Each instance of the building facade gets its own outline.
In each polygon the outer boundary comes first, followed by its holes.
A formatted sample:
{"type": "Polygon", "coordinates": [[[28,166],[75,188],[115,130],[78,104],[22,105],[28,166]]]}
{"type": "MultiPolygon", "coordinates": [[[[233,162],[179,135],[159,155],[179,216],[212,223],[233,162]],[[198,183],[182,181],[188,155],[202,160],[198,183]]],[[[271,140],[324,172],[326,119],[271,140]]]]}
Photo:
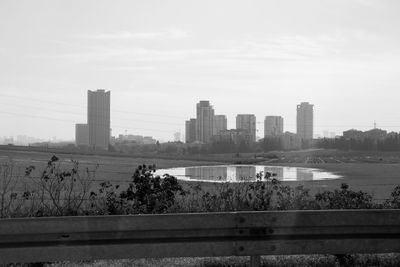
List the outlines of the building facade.
{"type": "Polygon", "coordinates": [[[233,129],[229,130],[224,130],[220,131],[217,135],[213,136],[213,140],[217,142],[231,142],[235,144],[236,145],[238,145],[242,143],[249,144],[252,142],[253,138],[249,132],[244,130],[238,129],[233,129]]]}
{"type": "Polygon", "coordinates": [[[256,141],[256,118],[254,114],[238,114],[236,118],[236,129],[239,130],[243,130],[247,132],[250,136],[251,140],[249,141],[254,142],[256,141]]]}
{"type": "Polygon", "coordinates": [[[285,132],[282,136],[282,148],[285,150],[298,150],[302,148],[302,139],[296,134],[288,132],[285,132]]]}
{"type": "Polygon", "coordinates": [[[214,127],[214,110],[209,101],[201,101],[197,104],[196,111],[196,141],[198,141],[202,143],[210,143],[211,139],[213,135],[214,127]]]}
{"type": "Polygon", "coordinates": [[[343,137],[346,139],[351,140],[349,139],[362,140],[368,139],[375,140],[381,140],[385,139],[388,135],[387,131],[379,129],[372,129],[368,131],[361,131],[353,129],[346,131],[343,132],[343,137]]]}
{"type": "Polygon", "coordinates": [[[224,115],[215,115],[214,118],[214,128],[213,135],[216,135],[221,131],[227,130],[227,117],[224,115]]]}
{"type": "Polygon", "coordinates": [[[297,105],[297,135],[304,140],[311,140],[313,139],[314,123],[314,111],[313,109],[314,105],[308,103],[308,102],[304,102],[299,105],[297,105]]]}
{"type": "Polygon", "coordinates": [[[280,116],[266,116],[264,122],[264,138],[281,136],[283,133],[283,123],[284,125],[283,118],[280,116]]]}
{"type": "Polygon", "coordinates": [[[110,91],[106,91],[101,89],[96,91],[88,91],[88,114],[87,112],[88,119],[89,147],[95,150],[108,150],[110,141],[110,91]]]}
{"type": "Polygon", "coordinates": [[[85,146],[85,147],[89,146],[89,131],[88,124],[76,124],[75,127],[75,142],[76,146],[85,146]]]}
{"type": "Polygon", "coordinates": [[[192,119],[194,118],[191,119],[186,121],[185,124],[185,139],[186,143],[192,143],[196,141],[196,119],[192,119]]]}

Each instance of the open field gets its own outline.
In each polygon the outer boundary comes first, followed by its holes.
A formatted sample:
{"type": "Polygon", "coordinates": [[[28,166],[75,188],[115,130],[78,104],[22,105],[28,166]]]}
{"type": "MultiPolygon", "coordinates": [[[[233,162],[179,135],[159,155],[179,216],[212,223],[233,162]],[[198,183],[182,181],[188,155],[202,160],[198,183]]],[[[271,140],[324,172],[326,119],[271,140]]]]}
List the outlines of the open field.
{"type": "MultiPolygon", "coordinates": [[[[387,198],[395,186],[400,183],[400,153],[347,152],[332,150],[306,150],[308,151],[261,153],[263,154],[218,155],[202,156],[202,160],[165,159],[153,158],[104,156],[68,154],[57,154],[63,167],[67,168],[72,166],[71,160],[79,161],[81,171],[87,168],[94,169],[98,165],[93,183],[94,187],[103,181],[110,181],[116,184],[124,185],[130,181],[133,172],[139,164],[156,164],[157,168],[165,168],[236,163],[241,161],[245,163],[252,162],[262,165],[274,165],[304,167],[317,168],[343,175],[343,179],[335,180],[285,182],[291,185],[303,184],[314,193],[328,189],[338,188],[341,183],[346,182],[355,190],[362,190],[373,194],[374,198],[379,201],[387,198]]],[[[32,165],[37,168],[32,175],[38,177],[53,154],[42,152],[0,150],[0,162],[12,160],[16,166],[16,174],[23,176],[26,167],[32,165]]],[[[212,184],[202,183],[206,187],[212,187],[212,184]]],[[[19,190],[25,190],[21,186],[19,190]]]]}
{"type": "MultiPolygon", "coordinates": [[[[118,157],[114,157],[86,155],[57,154],[56,156],[60,158],[61,169],[67,169],[72,167],[72,161],[79,161],[79,168],[83,173],[86,168],[90,170],[97,169],[93,183],[94,187],[104,181],[110,181],[113,183],[122,185],[127,184],[131,181],[131,177],[136,168],[140,165],[145,164],[155,164],[157,168],[162,169],[167,168],[191,166],[202,165],[214,165],[221,164],[221,162],[210,162],[187,160],[155,159],[141,158],[118,157]]],[[[15,166],[14,176],[21,178],[24,174],[26,167],[31,166],[35,166],[35,170],[32,174],[33,177],[39,177],[42,171],[46,166],[48,161],[55,154],[42,152],[10,151],[0,150],[0,162],[7,162],[12,161],[15,166]]],[[[25,190],[26,184],[21,183],[24,181],[23,177],[17,188],[17,191],[21,191],[25,190]]]]}
{"type": "Polygon", "coordinates": [[[290,152],[284,153],[276,153],[277,159],[271,162],[269,160],[268,165],[280,165],[300,167],[318,168],[344,176],[342,180],[320,181],[310,182],[304,181],[303,184],[310,188],[315,192],[325,189],[331,189],[338,186],[344,182],[350,185],[350,187],[356,190],[362,190],[372,194],[377,201],[387,198],[396,185],[400,185],[400,152],[356,152],[352,151],[348,152],[332,150],[311,150],[309,151],[290,152]]]}

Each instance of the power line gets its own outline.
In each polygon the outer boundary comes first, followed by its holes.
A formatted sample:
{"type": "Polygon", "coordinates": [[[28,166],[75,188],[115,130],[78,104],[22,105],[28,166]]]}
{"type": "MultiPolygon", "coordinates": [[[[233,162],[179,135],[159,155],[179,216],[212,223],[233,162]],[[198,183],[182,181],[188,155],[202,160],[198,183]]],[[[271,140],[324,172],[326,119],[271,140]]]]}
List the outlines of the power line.
{"type": "MultiPolygon", "coordinates": [[[[44,107],[39,107],[27,106],[29,107],[37,110],[41,110],[54,112],[72,115],[78,115],[80,116],[85,115],[86,117],[86,114],[79,113],[75,112],[65,111],[61,111],[53,109],[43,108],[44,107]]],[[[116,120],[128,121],[133,122],[131,121],[138,122],[149,123],[153,123],[169,125],[177,125],[182,126],[182,124],[173,123],[159,122],[143,120],[133,119],[119,118],[116,120]]],[[[28,107],[26,106],[27,105],[22,105],[6,103],[0,102],[0,105],[4,106],[5,105],[11,106],[28,107]]]]}
{"type": "MultiPolygon", "coordinates": [[[[51,104],[62,105],[70,107],[77,107],[82,109],[82,108],[86,110],[87,108],[88,107],[74,104],[58,102],[42,100],[43,99],[38,99],[26,97],[9,95],[0,93],[0,96],[12,98],[23,99],[39,102],[51,104]]],[[[127,114],[134,114],[143,116],[151,116],[164,117],[173,118],[186,119],[186,117],[177,116],[173,116],[162,114],[149,113],[135,112],[131,111],[123,110],[110,109],[110,111],[115,112],[127,114]]]]}
{"type": "MultiPolygon", "coordinates": [[[[9,95],[0,93],[0,96],[12,98],[31,100],[32,101],[66,106],[71,107],[77,107],[86,110],[88,108],[83,106],[74,104],[58,102],[50,101],[39,99],[20,96],[9,95]]],[[[143,116],[152,116],[173,118],[177,118],[187,120],[187,117],[176,116],[172,116],[163,114],[145,113],[122,110],[110,109],[110,111],[119,113],[140,115],[143,116]]],[[[352,125],[330,124],[332,125],[327,124],[323,125],[314,123],[313,127],[371,127],[371,125],[352,125]]],[[[82,115],[82,113],[71,112],[61,111],[53,109],[47,109],[48,111],[52,111],[56,112],[69,114],[82,115]]],[[[155,123],[173,125],[182,125],[178,124],[159,122],[151,122],[143,120],[139,120],[142,122],[149,123],[155,123]]],[[[399,128],[400,125],[382,125],[379,127],[390,128],[399,128]]],[[[19,104],[12,104],[3,102],[2,105],[18,106],[23,107],[27,106],[23,104],[17,105],[19,104]]],[[[42,107],[36,107],[30,106],[33,108],[41,109],[42,110],[46,110],[42,107]]],[[[256,124],[264,124],[264,121],[257,121],[256,124]]],[[[296,124],[285,124],[285,126],[296,126],[296,124]]],[[[120,120],[131,120],[129,119],[117,118],[120,120]]],[[[135,121],[139,121],[136,118],[135,121]]]]}
{"type": "MultiPolygon", "coordinates": [[[[35,115],[27,114],[22,114],[5,111],[0,110],[0,115],[6,114],[16,116],[30,117],[42,119],[55,121],[59,121],[71,123],[74,125],[77,123],[75,121],[62,119],[49,117],[35,115]]],[[[125,126],[117,125],[112,125],[113,128],[123,129],[136,130],[149,131],[162,132],[166,132],[170,133],[171,131],[156,129],[136,128],[129,127],[125,126]]]]}

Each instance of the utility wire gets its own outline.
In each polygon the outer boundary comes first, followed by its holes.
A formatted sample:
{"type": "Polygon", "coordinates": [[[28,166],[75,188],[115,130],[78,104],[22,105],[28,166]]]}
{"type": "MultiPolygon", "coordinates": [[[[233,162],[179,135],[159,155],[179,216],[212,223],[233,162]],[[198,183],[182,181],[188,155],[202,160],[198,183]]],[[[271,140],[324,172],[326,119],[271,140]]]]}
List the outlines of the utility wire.
{"type": "MultiPolygon", "coordinates": [[[[6,114],[16,116],[29,117],[41,119],[56,121],[60,122],[64,122],[73,123],[75,126],[76,122],[75,121],[62,119],[49,117],[43,116],[34,115],[28,114],[22,114],[16,113],[0,110],[0,115],[6,114]]],[[[135,130],[149,131],[160,132],[166,132],[170,133],[171,131],[166,130],[154,129],[140,128],[136,128],[118,125],[112,125],[111,124],[112,128],[135,130]]]]}
{"type": "MultiPolygon", "coordinates": [[[[4,94],[0,93],[0,96],[5,97],[13,98],[30,100],[35,102],[39,102],[51,104],[60,105],[71,107],[76,107],[87,110],[87,107],[79,105],[67,103],[58,102],[42,100],[43,99],[38,99],[26,97],[9,95],[4,94]]],[[[186,117],[177,116],[173,116],[162,114],[149,113],[135,112],[131,111],[123,110],[110,109],[110,112],[116,112],[126,114],[134,114],[143,116],[149,116],[166,117],[173,118],[186,119],[186,117]]]]}

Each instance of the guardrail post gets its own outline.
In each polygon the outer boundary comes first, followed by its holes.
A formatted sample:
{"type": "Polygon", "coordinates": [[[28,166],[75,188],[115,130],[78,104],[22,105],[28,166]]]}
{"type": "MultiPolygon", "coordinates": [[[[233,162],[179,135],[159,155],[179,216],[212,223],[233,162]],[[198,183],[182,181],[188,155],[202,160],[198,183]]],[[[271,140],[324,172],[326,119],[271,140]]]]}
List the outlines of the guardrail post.
{"type": "Polygon", "coordinates": [[[255,256],[251,256],[250,259],[250,267],[260,267],[261,265],[261,256],[257,255],[255,256]]]}

